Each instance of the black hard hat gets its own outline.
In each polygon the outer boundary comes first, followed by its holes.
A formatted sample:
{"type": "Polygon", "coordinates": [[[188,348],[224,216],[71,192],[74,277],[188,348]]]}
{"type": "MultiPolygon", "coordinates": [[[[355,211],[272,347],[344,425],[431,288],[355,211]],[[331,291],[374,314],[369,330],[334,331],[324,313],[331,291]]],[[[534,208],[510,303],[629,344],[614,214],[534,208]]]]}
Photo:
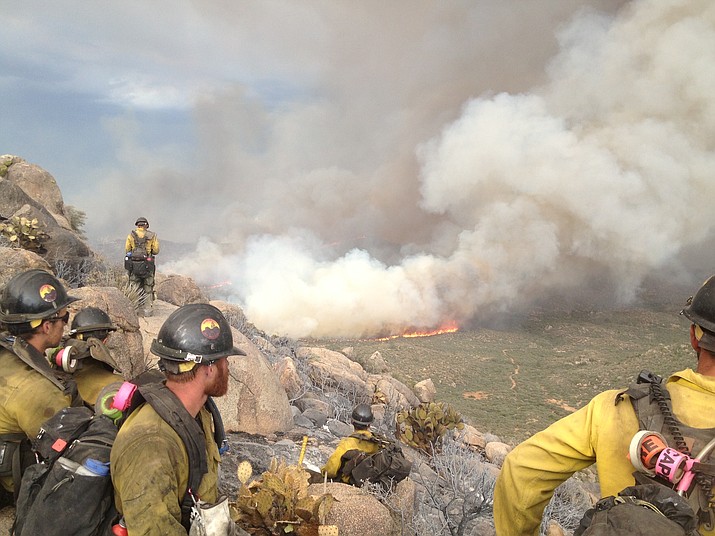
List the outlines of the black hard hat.
{"type": "Polygon", "coordinates": [[[140,217],[135,221],[135,225],[137,226],[141,223],[145,223],[147,226],[149,225],[148,220],[144,217],[140,217]]]}
{"type": "Polygon", "coordinates": [[[700,288],[694,296],[688,299],[686,307],[682,309],[681,314],[688,318],[691,322],[712,333],[715,333],[715,276],[711,276],[700,288]]]}
{"type": "Polygon", "coordinates": [[[174,374],[190,370],[194,363],[210,363],[230,355],[246,355],[245,352],[233,346],[233,340],[230,325],[221,312],[214,306],[207,304],[190,304],[181,307],[173,312],[165,321],[161,327],[156,339],[152,341],[151,352],[160,358],[160,365],[169,372],[174,374]],[[189,367],[180,367],[184,363],[191,363],[189,367]]]}
{"type": "Polygon", "coordinates": [[[358,425],[369,426],[373,422],[374,418],[372,411],[371,406],[367,404],[361,403],[356,406],[353,410],[351,418],[352,423],[358,425]]]}
{"type": "Polygon", "coordinates": [[[0,322],[8,324],[21,324],[50,317],[58,311],[79,299],[68,295],[60,281],[48,272],[38,269],[33,269],[18,274],[9,281],[3,290],[0,300],[0,322]]]}
{"type": "Polygon", "coordinates": [[[80,311],[74,316],[69,333],[70,337],[80,333],[96,331],[116,331],[116,326],[112,324],[110,317],[106,312],[96,307],[86,307],[80,311]]]}

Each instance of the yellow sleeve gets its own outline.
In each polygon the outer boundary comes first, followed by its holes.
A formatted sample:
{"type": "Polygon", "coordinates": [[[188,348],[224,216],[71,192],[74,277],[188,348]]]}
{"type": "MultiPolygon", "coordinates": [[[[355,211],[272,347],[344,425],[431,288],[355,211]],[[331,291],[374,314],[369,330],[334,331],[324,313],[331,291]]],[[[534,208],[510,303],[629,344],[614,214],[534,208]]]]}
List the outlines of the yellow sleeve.
{"type": "Polygon", "coordinates": [[[125,244],[125,253],[127,253],[133,250],[134,248],[134,242],[132,234],[130,233],[127,237],[125,244]]]}
{"type": "Polygon", "coordinates": [[[555,489],[575,472],[591,465],[595,460],[595,453],[592,441],[592,432],[594,409],[596,405],[593,400],[587,406],[560,420],[518,445],[506,458],[496,483],[494,494],[494,518],[496,531],[499,536],[538,535],[544,509],[548,504],[555,489]]]}
{"type": "Polygon", "coordinates": [[[158,237],[155,233],[152,239],[150,246],[150,250],[151,254],[155,255],[159,253],[160,246],[159,243],[158,237]]]}

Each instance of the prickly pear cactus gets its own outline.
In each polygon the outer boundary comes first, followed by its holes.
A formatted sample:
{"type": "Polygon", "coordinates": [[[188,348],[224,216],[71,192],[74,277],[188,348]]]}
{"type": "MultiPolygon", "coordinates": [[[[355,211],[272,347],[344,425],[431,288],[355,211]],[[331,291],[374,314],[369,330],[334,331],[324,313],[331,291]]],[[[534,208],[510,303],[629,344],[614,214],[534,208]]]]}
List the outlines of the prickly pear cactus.
{"type": "Polygon", "coordinates": [[[232,518],[246,531],[253,535],[266,536],[278,535],[317,536],[321,534],[337,534],[337,527],[322,525],[321,521],[325,519],[334,499],[330,493],[316,497],[308,495],[309,473],[299,466],[288,466],[282,459],[280,462],[273,459],[269,470],[265,472],[257,480],[247,483],[253,473],[249,462],[242,462],[237,469],[238,478],[241,484],[236,502],[231,506],[232,518]]]}
{"type": "Polygon", "coordinates": [[[421,404],[413,408],[399,412],[396,417],[397,423],[396,435],[401,441],[430,455],[434,452],[439,450],[442,439],[448,430],[455,429],[461,430],[465,426],[461,415],[450,404],[431,402],[421,404]]]}
{"type": "Polygon", "coordinates": [[[28,250],[35,251],[42,249],[43,243],[49,236],[42,230],[41,225],[36,218],[30,219],[18,216],[14,216],[7,221],[0,223],[0,234],[9,242],[11,246],[28,250]]]}

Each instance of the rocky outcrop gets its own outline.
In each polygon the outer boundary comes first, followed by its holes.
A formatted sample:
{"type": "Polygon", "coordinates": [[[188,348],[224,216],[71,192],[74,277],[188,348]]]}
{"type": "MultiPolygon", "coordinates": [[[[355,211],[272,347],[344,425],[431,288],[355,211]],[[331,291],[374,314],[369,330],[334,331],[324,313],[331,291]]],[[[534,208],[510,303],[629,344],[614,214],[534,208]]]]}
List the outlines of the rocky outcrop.
{"type": "Polygon", "coordinates": [[[157,277],[157,281],[155,286],[155,290],[158,299],[177,306],[181,306],[194,303],[208,303],[208,300],[201,291],[193,279],[180,275],[172,274],[166,277],[157,277]]]}
{"type": "Polygon", "coordinates": [[[0,288],[3,288],[10,279],[15,275],[24,271],[32,269],[40,269],[52,272],[50,265],[41,257],[35,253],[22,249],[4,247],[0,247],[0,288]]]}
{"type": "Polygon", "coordinates": [[[52,265],[60,261],[70,266],[74,272],[81,262],[99,263],[98,259],[92,254],[90,249],[72,228],[68,211],[54,177],[39,166],[31,164],[16,156],[5,155],[0,157],[0,163],[5,171],[0,178],[0,215],[6,218],[17,216],[38,220],[42,229],[47,235],[41,255],[52,265]]]}

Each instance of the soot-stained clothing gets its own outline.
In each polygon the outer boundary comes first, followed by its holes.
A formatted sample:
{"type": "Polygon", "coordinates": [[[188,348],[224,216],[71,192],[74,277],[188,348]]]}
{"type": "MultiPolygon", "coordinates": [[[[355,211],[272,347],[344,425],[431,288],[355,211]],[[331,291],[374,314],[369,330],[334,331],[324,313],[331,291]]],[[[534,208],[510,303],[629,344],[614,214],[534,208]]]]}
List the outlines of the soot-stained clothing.
{"type": "MultiPolygon", "coordinates": [[[[189,461],[187,451],[180,437],[168,423],[161,418],[149,404],[145,403],[131,414],[118,433],[111,454],[112,479],[114,485],[116,506],[123,516],[128,530],[132,536],[155,535],[187,535],[187,530],[181,523],[181,502],[187,489],[189,474],[189,461]]],[[[218,469],[220,457],[213,435],[213,422],[209,412],[203,407],[199,414],[207,453],[208,471],[203,477],[196,494],[202,501],[213,502],[217,500],[218,469]]]]}

